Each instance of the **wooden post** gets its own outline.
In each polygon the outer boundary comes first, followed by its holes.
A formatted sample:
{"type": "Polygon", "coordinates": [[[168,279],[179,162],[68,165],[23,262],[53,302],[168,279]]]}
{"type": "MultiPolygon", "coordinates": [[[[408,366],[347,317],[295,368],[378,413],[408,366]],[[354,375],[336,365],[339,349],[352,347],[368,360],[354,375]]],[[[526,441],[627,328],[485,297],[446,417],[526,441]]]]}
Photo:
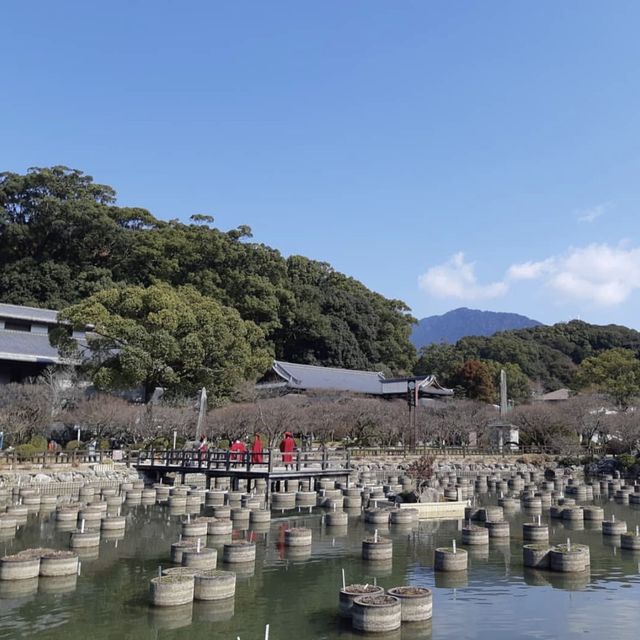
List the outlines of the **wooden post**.
{"type": "Polygon", "coordinates": [[[226,471],[229,472],[230,470],[230,461],[231,453],[232,452],[228,451],[226,453],[226,471]]]}
{"type": "Polygon", "coordinates": [[[268,462],[268,470],[269,474],[272,473],[273,469],[273,450],[269,448],[268,453],[268,457],[269,455],[268,462]]]}
{"type": "Polygon", "coordinates": [[[298,449],[296,459],[296,470],[299,471],[300,471],[301,467],[301,453],[298,449]]]}

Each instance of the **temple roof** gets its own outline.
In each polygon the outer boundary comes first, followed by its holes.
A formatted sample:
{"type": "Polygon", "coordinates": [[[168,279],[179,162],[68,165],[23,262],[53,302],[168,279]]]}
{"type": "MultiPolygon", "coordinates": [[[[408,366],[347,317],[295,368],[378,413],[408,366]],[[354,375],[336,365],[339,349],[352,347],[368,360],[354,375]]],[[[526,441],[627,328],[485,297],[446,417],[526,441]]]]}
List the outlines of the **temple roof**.
{"type": "Polygon", "coordinates": [[[385,379],[383,372],[376,372],[309,365],[278,361],[274,361],[272,367],[276,374],[286,381],[287,387],[294,389],[307,390],[333,390],[368,394],[373,395],[391,395],[406,394],[409,381],[415,381],[421,395],[452,396],[454,391],[440,386],[434,376],[385,379]]]}

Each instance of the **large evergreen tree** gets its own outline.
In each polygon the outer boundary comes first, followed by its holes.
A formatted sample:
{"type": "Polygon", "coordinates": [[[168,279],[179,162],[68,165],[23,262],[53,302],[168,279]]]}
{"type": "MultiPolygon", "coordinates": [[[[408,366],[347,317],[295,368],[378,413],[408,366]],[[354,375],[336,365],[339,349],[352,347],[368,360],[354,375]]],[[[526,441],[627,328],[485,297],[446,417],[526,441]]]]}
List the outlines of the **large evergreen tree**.
{"type": "Polygon", "coordinates": [[[224,307],[235,309],[243,320],[252,322],[260,328],[278,359],[351,368],[385,369],[397,374],[411,370],[416,354],[409,341],[412,319],[405,304],[374,293],[355,280],[334,271],[329,265],[296,255],[286,259],[276,250],[251,240],[251,230],[245,224],[227,232],[214,228],[212,217],[200,214],[192,217],[190,223],[157,220],[145,209],[117,206],[113,188],[95,183],[92,178],[79,171],[60,166],[30,169],[26,174],[0,173],[0,301],[61,309],[82,302],[95,293],[118,286],[148,287],[161,283],[175,288],[189,285],[224,307]]]}
{"type": "Polygon", "coordinates": [[[146,288],[127,286],[103,290],[62,312],[62,317],[76,326],[94,325],[89,340],[92,355],[87,364],[92,378],[98,388],[109,390],[142,386],[147,399],[157,386],[177,394],[192,394],[205,385],[214,399],[225,399],[245,380],[255,379],[268,367],[272,355],[265,342],[263,332],[252,322],[242,320],[238,312],[200,294],[192,287],[173,288],[165,283],[146,288]]]}

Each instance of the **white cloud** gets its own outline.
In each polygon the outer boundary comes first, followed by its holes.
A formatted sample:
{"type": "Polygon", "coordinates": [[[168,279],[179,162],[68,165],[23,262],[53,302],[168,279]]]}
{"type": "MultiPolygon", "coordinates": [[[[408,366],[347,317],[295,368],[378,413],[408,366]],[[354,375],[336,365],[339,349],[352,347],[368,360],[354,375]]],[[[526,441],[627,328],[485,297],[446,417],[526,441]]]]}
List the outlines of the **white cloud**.
{"type": "Polygon", "coordinates": [[[507,277],[512,280],[527,280],[536,279],[549,272],[553,267],[553,259],[548,259],[537,262],[528,262],[511,265],[507,272],[507,277]]]}
{"type": "Polygon", "coordinates": [[[616,246],[604,244],[593,244],[580,248],[571,248],[565,254],[538,262],[530,262],[512,265],[508,270],[508,277],[515,280],[531,279],[542,279],[547,286],[564,297],[588,302],[601,306],[614,306],[625,302],[635,290],[640,289],[640,248],[629,247],[626,243],[616,246]]]}
{"type": "Polygon", "coordinates": [[[579,222],[583,222],[590,223],[594,222],[597,218],[601,217],[610,207],[612,203],[606,202],[590,208],[582,210],[576,212],[576,217],[579,222]]]}
{"type": "Polygon", "coordinates": [[[504,295],[508,289],[508,285],[504,282],[495,282],[487,284],[478,284],[475,272],[475,264],[466,262],[464,252],[457,252],[447,262],[430,268],[418,278],[420,288],[427,293],[437,298],[455,298],[472,301],[495,298],[504,295]]]}

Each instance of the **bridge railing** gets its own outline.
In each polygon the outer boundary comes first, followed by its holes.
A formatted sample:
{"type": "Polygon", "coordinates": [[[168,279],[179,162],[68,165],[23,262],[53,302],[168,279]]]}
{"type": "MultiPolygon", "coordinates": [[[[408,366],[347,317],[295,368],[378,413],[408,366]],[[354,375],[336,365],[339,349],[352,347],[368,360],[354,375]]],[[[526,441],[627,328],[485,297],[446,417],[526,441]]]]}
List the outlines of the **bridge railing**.
{"type": "Polygon", "coordinates": [[[120,449],[112,450],[98,450],[93,451],[85,450],[48,450],[37,452],[23,453],[14,449],[0,451],[0,464],[9,465],[15,465],[19,463],[45,466],[72,465],[83,463],[97,463],[126,462],[133,452],[120,449]]]}
{"type": "Polygon", "coordinates": [[[504,446],[501,450],[496,447],[447,446],[443,447],[367,447],[323,448],[295,451],[287,454],[275,449],[265,449],[260,455],[252,452],[236,452],[225,449],[209,449],[206,453],[195,450],[125,449],[103,450],[44,451],[25,454],[14,450],[0,450],[0,465],[32,464],[50,467],[91,463],[105,464],[123,462],[130,466],[138,464],[223,469],[272,470],[286,465],[291,469],[299,471],[309,467],[328,469],[350,467],[353,458],[431,455],[438,457],[464,457],[478,455],[521,455],[525,453],[580,456],[590,453],[602,453],[602,451],[580,447],[562,452],[544,447],[521,445],[517,447],[504,446]]]}
{"type": "Polygon", "coordinates": [[[266,449],[261,453],[232,451],[217,449],[211,449],[205,452],[194,450],[158,450],[152,449],[147,451],[139,451],[136,463],[142,466],[158,466],[191,468],[204,471],[212,469],[237,470],[244,469],[248,471],[257,470],[272,471],[277,468],[285,467],[291,470],[300,471],[309,468],[322,469],[349,468],[351,455],[349,451],[323,449],[285,453],[272,449],[266,449]]]}

